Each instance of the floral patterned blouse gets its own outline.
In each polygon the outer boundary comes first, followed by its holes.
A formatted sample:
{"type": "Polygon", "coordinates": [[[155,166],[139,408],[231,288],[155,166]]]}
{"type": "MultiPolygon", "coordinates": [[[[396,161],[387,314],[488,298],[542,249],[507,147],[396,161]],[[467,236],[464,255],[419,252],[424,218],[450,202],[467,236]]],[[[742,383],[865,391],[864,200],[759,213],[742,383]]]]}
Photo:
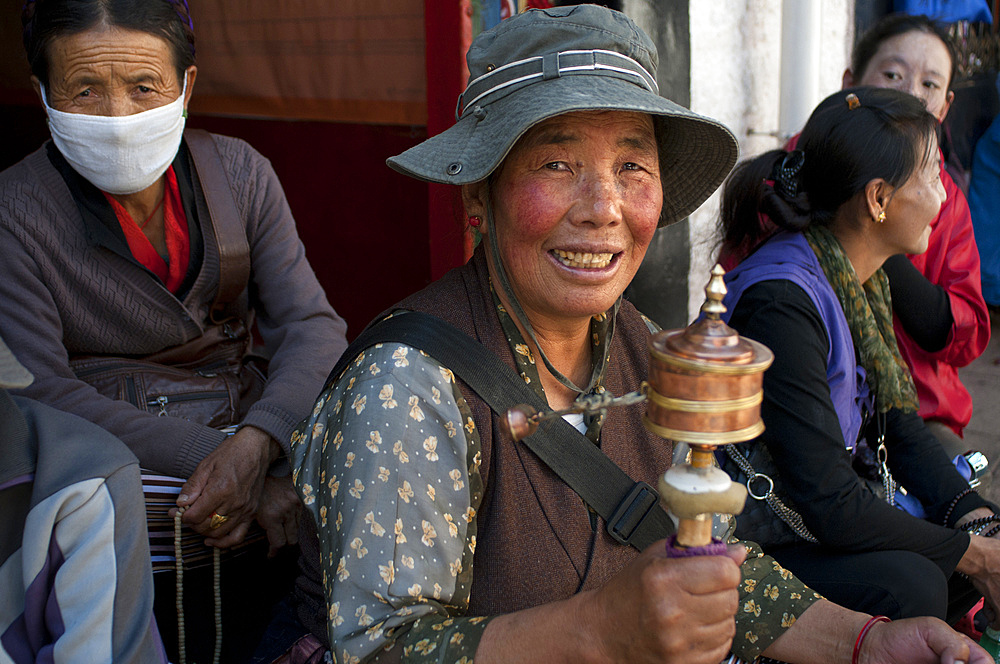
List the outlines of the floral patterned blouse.
{"type": "MultiPolygon", "coordinates": [[[[320,394],[312,413],[292,436],[293,482],[316,522],[322,553],[323,583],[328,607],[327,624],[335,662],[362,662],[403,638],[403,662],[472,664],[476,648],[491,617],[464,615],[470,598],[477,527],[477,511],[483,495],[478,430],[452,372],[416,348],[397,344],[379,344],[357,355],[331,388],[320,394]]],[[[736,651],[750,660],[779,636],[818,597],[753,545],[748,545],[737,623],[736,651]]],[[[533,355],[508,315],[497,302],[498,313],[523,379],[544,397],[533,355]]],[[[601,315],[592,320],[594,358],[606,358],[608,317],[601,315]]],[[[587,435],[596,442],[600,434],[601,418],[585,418],[587,435]]]]}

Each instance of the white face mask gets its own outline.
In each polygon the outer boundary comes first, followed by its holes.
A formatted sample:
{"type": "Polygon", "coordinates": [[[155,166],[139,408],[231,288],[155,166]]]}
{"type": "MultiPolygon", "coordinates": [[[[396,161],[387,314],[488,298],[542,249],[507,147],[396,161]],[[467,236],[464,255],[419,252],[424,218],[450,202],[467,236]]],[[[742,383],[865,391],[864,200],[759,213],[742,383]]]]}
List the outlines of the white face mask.
{"type": "Polygon", "coordinates": [[[56,146],[75,171],[103,191],[120,195],[136,193],[150,186],[163,175],[177,154],[185,124],[183,103],[186,91],[187,75],[185,74],[183,89],[177,100],[160,107],[128,116],[101,116],[62,112],[48,107],[44,85],[41,90],[52,138],[56,146]]]}

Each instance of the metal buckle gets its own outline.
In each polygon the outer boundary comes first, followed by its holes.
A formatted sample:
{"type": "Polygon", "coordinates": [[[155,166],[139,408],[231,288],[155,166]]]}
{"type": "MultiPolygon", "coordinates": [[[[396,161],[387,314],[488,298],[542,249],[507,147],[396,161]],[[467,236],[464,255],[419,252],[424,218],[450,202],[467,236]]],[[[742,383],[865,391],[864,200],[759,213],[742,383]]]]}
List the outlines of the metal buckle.
{"type": "Polygon", "coordinates": [[[988,470],[989,462],[988,458],[981,452],[976,450],[971,450],[962,455],[971,468],[971,476],[969,482],[970,488],[978,488],[981,484],[988,470]]]}
{"type": "Polygon", "coordinates": [[[750,497],[759,501],[765,500],[770,497],[774,489],[774,482],[768,475],[758,472],[747,479],[746,486],[750,497]],[[755,493],[752,485],[755,481],[760,479],[765,480],[767,484],[767,490],[762,494],[755,493]]]}
{"type": "Polygon", "coordinates": [[[628,494],[618,505],[608,521],[607,530],[612,537],[619,542],[627,545],[648,513],[659,501],[659,494],[646,482],[636,482],[628,494]]]}

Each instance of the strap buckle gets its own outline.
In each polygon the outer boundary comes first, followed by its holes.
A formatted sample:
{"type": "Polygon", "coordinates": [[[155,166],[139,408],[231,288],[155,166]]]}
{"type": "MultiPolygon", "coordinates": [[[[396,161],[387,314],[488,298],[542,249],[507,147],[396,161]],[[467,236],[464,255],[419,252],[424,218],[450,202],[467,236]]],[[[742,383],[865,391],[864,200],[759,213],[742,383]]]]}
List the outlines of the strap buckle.
{"type": "Polygon", "coordinates": [[[636,482],[630,491],[615,509],[607,523],[607,529],[610,535],[621,544],[629,545],[643,521],[652,508],[656,506],[660,498],[658,493],[647,482],[636,482]]]}

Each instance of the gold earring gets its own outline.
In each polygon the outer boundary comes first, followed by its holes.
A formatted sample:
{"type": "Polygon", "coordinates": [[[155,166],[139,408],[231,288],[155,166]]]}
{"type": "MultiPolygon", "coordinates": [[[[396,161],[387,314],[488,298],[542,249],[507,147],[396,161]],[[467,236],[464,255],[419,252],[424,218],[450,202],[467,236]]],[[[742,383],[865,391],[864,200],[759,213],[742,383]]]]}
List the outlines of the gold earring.
{"type": "Polygon", "coordinates": [[[880,211],[876,219],[877,223],[884,223],[886,219],[886,214],[884,210],[880,211]]]}

